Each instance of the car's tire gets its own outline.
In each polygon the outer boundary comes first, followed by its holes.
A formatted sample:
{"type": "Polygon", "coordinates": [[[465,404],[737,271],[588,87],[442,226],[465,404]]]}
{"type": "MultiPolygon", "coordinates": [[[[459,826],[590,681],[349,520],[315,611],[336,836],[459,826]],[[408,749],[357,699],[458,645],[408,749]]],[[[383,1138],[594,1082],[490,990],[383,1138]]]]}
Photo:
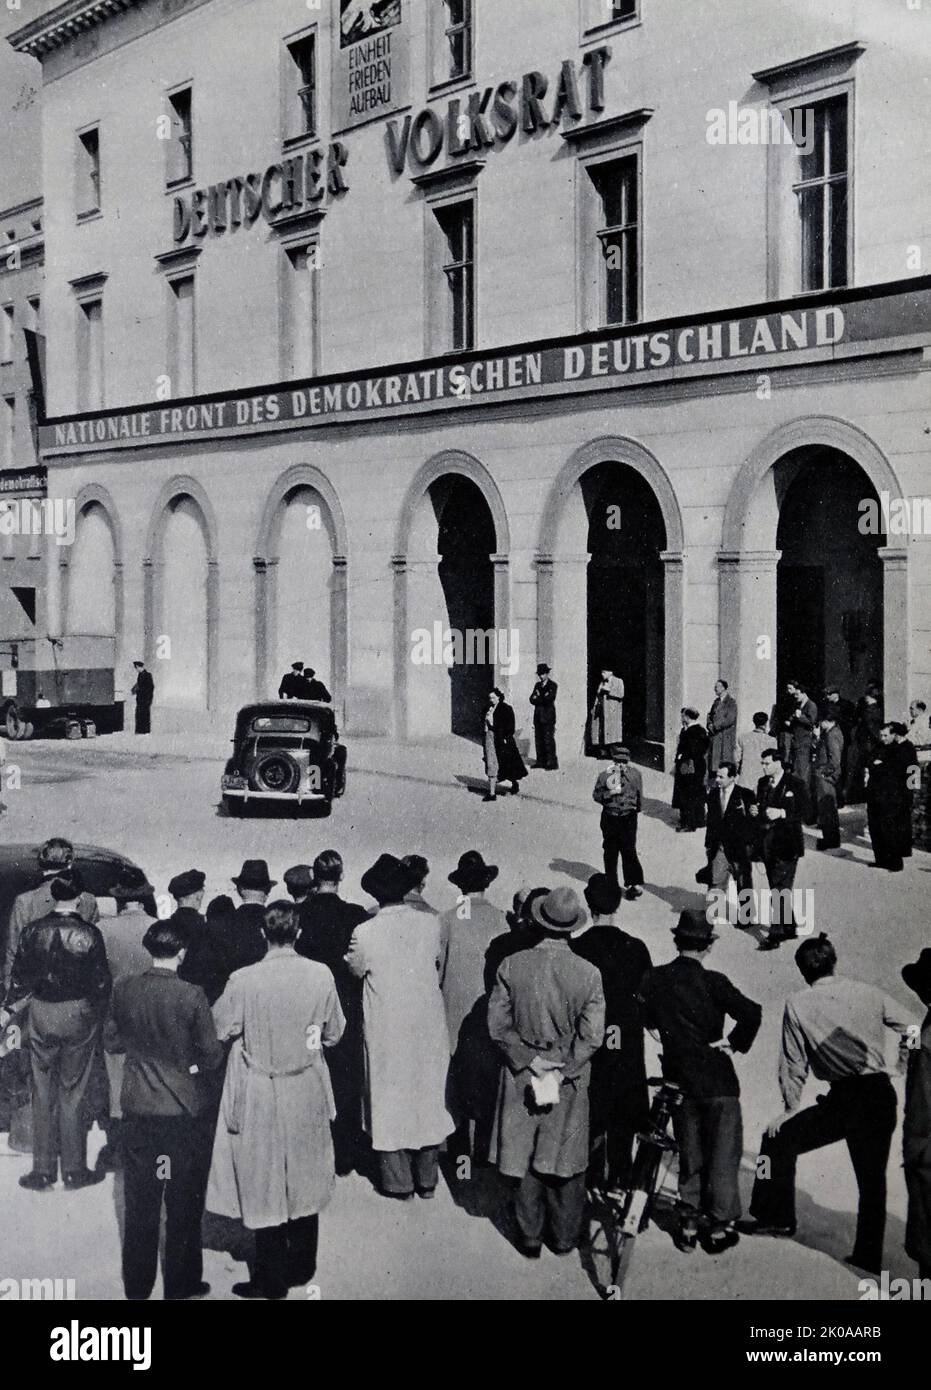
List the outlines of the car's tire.
{"type": "Polygon", "coordinates": [[[299,765],[290,754],[282,750],[278,750],[258,757],[249,769],[248,776],[250,788],[257,791],[282,793],[286,794],[296,792],[300,784],[301,772],[299,765]]]}

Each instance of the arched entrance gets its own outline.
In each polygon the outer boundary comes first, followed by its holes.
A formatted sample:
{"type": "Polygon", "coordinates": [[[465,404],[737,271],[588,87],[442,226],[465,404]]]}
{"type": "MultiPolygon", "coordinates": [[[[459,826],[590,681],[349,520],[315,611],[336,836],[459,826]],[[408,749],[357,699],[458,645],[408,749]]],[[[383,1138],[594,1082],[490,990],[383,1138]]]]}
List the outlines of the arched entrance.
{"type": "Polygon", "coordinates": [[[111,519],[102,502],[92,499],[78,509],[74,543],[69,560],[66,622],[68,634],[116,637],[118,621],[117,550],[111,519]]]}
{"type": "Polygon", "coordinates": [[[581,752],[583,732],[602,668],[613,669],[625,682],[624,737],[637,760],[664,766],[674,747],[683,683],[683,535],[681,517],[673,489],[658,460],[639,444],[623,437],[608,437],[588,443],[571,457],[556,480],[544,510],[538,557],[538,656],[550,664],[559,687],[558,718],[560,756],[581,752]]]}
{"type": "Polygon", "coordinates": [[[862,500],[879,501],[869,480],[857,463],[833,449],[800,450],[779,460],[774,471],[777,494],[782,496],[775,546],[781,555],[777,564],[776,687],[781,692],[789,679],[799,678],[817,699],[827,683],[837,684],[845,697],[857,699],[869,681],[882,681],[883,653],[883,566],[878,552],[885,544],[885,534],[870,534],[859,529],[862,500]]]}
{"type": "Polygon", "coordinates": [[[346,531],[342,510],[330,482],[320,471],[309,465],[295,465],[276,481],[265,507],[255,549],[256,593],[256,690],[259,698],[275,697],[283,674],[298,660],[313,668],[332,693],[334,704],[343,705],[347,675],[347,630],[346,531]]]}
{"type": "Polygon", "coordinates": [[[432,459],[413,482],[403,505],[396,557],[395,652],[398,727],[408,738],[421,739],[453,734],[474,740],[480,737],[487,693],[495,684],[504,685],[519,656],[507,619],[507,527],[500,495],[482,466],[468,455],[454,453],[432,459]]]}
{"type": "Polygon", "coordinates": [[[212,508],[201,486],[191,477],[175,478],[164,487],[154,509],[148,540],[148,558],[144,561],[146,658],[155,680],[155,703],[163,708],[187,711],[209,711],[217,708],[217,656],[219,637],[217,617],[218,570],[216,556],[216,529],[212,508]]]}
{"type": "Polygon", "coordinates": [[[809,417],[781,426],[755,449],[737,476],[726,510],[720,556],[720,666],[737,695],[742,722],[756,710],[770,710],[781,683],[795,675],[809,683],[816,698],[825,683],[837,683],[846,694],[859,696],[867,679],[881,680],[889,712],[906,710],[909,666],[907,560],[906,538],[861,530],[861,504],[882,496],[899,497],[902,493],[890,464],[875,443],[857,427],[833,417],[809,417]]]}

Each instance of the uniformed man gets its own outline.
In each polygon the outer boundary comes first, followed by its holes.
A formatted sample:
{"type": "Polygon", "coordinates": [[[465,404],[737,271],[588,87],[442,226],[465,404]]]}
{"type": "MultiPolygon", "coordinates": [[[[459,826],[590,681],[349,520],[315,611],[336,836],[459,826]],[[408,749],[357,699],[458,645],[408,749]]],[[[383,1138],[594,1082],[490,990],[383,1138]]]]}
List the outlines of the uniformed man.
{"type": "Polygon", "coordinates": [[[131,690],[131,694],[135,695],[135,734],[148,734],[151,730],[151,708],[154,697],[154,681],[152,676],[141,659],[133,662],[136,673],[136,680],[131,690]]]}
{"type": "Polygon", "coordinates": [[[301,684],[301,698],[320,702],[331,703],[332,697],[324,683],[316,678],[315,669],[305,665],[303,678],[301,684]]]}
{"type": "Polygon", "coordinates": [[[279,700],[304,698],[304,680],[303,673],[305,663],[298,661],[291,664],[291,670],[283,676],[279,686],[278,695],[279,700]]]}

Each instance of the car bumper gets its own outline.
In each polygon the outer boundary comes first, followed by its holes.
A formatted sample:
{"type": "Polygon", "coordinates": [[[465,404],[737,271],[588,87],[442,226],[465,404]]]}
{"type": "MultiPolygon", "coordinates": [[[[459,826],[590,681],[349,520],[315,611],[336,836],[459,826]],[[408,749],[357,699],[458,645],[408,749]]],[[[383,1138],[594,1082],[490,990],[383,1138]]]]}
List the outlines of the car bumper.
{"type": "Polygon", "coordinates": [[[237,799],[246,802],[254,800],[268,800],[300,803],[304,801],[328,801],[332,798],[326,793],[315,791],[304,791],[280,793],[247,789],[221,788],[221,794],[224,799],[237,799]]]}

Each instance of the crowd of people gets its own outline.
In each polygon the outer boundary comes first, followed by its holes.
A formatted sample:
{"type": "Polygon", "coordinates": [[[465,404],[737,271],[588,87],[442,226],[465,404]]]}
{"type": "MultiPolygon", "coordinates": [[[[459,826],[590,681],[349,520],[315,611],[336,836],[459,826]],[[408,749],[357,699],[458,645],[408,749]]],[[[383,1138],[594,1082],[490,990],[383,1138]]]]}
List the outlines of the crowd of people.
{"type": "MultiPolygon", "coordinates": [[[[424,856],[381,854],[360,878],[372,907],[342,897],[342,857],[333,849],[285,871],[280,894],[264,859],[247,859],[226,893],[204,905],[206,875],[192,868],[170,879],[171,916],[153,916],[153,887],[140,870],[125,865],[111,889],[117,915],[99,919],[96,899],[84,892],[69,842],[55,838],[39,851],[44,881],[13,904],[0,1028],[17,1030],[31,1076],[34,1163],[20,1185],[36,1192],[87,1187],[118,1167],[123,1175],[122,1276],[127,1299],[148,1299],[156,1281],[161,1213],[165,1206],[164,1294],[170,1300],[205,1296],[200,1222],[205,1210],[240,1222],[255,1235],[248,1278],[233,1286],[239,1298],[277,1300],[315,1276],[320,1218],[340,1174],[364,1173],[388,1201],[431,1200],[443,1167],[450,1185],[470,1181],[479,1166],[496,1167],[509,1189],[513,1244],[528,1258],[574,1250],[584,1238],[587,1192],[628,1187],[636,1136],[649,1112],[644,1030],[660,1039],[664,1076],[683,1092],[673,1119],[679,1154],[678,1249],[721,1254],[746,1234],[789,1239],[795,1232],[794,1179],[797,1154],[844,1139],[861,1192],[852,1264],[875,1273],[881,1268],[886,1209],[885,1176],[896,1119],[896,1098],[885,1059],[885,1034],[897,1034],[908,1063],[904,1144],[910,1208],[906,1248],[928,1278],[931,1267],[931,948],[901,974],[930,1011],[920,1027],[880,989],[837,975],[835,949],[824,934],[802,943],[795,958],[806,987],[786,1002],[777,1072],[785,1110],[766,1127],[748,1221],[742,1223],[738,1175],[743,1149],[740,1088],[732,1057],[755,1045],[763,1009],[706,962],[717,936],[704,911],[684,911],[673,930],[674,959],[655,965],[646,944],[619,924],[622,893],[615,873],[595,873],[580,898],[572,887],[519,889],[507,914],[486,897],[500,870],[468,850],[447,877],[457,890],[456,906],[439,913],[428,902],[430,867],[424,856]],[[89,1090],[106,1054],[106,1143],[93,1170],[87,1164],[89,1090]],[[808,1072],[830,1087],[822,1103],[801,1107],[808,1072]]],[[[709,833],[726,845],[735,803],[748,820],[756,804],[734,780],[732,762],[718,783],[709,833]]],[[[633,861],[621,833],[612,852],[633,861]]]]}

